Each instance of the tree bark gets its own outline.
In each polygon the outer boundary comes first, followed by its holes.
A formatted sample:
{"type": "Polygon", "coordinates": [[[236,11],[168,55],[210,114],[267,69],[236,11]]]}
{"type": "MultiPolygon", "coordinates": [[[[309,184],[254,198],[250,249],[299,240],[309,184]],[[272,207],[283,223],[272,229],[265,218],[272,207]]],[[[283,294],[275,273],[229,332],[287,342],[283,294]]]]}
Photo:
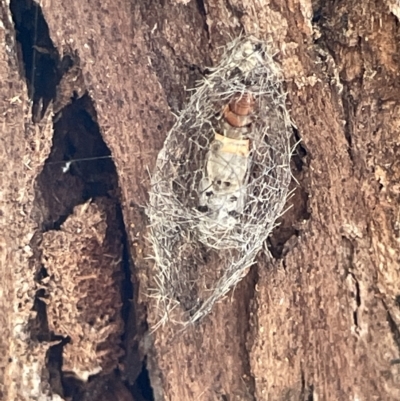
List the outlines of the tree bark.
{"type": "Polygon", "coordinates": [[[0,398],[5,400],[82,399],[153,400],[400,400],[400,280],[399,259],[400,235],[399,137],[400,119],[399,9],[397,3],[368,0],[326,2],[301,0],[275,1],[174,1],[78,0],[1,1],[1,57],[2,181],[1,310],[0,398]],[[245,279],[200,322],[181,334],[172,323],[151,332],[157,318],[156,303],[149,295],[154,279],[154,267],[148,257],[151,253],[146,237],[149,176],[166,136],[196,81],[219,59],[220,48],[243,31],[266,41],[282,70],[296,140],[301,139],[293,158],[294,196],[288,201],[289,210],[267,243],[272,257],[261,253],[245,279]],[[60,229],[78,204],[104,196],[110,197],[121,212],[121,238],[126,280],[132,302],[124,301],[125,326],[122,346],[124,353],[116,372],[101,372],[90,385],[82,385],[71,395],[60,365],[50,363],[60,341],[49,328],[43,303],[40,245],[44,231],[60,229]],[[77,159],[104,157],[105,164],[92,171],[89,162],[74,165],[73,170],[62,173],[59,155],[68,151],[77,159]],[[35,56],[24,56],[24,35],[32,35],[35,56]],[[153,394],[149,396],[142,379],[147,370],[153,394]]]}

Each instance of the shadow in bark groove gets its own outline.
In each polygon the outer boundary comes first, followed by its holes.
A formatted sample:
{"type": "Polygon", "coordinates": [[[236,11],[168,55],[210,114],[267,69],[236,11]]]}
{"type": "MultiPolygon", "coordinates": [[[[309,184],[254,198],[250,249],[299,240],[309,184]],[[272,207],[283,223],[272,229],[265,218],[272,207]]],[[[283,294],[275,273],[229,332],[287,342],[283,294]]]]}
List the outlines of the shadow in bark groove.
{"type": "Polygon", "coordinates": [[[60,73],[59,68],[61,64],[59,54],[52,41],[49,35],[49,29],[43,15],[41,7],[35,2],[31,0],[10,0],[10,8],[15,26],[16,34],[16,39],[20,46],[21,64],[23,67],[29,96],[32,100],[32,115],[34,121],[39,121],[43,116],[46,110],[56,93],[56,87],[60,79],[60,73]]]}
{"type": "MultiPolygon", "coordinates": [[[[53,123],[54,134],[52,148],[44,167],[36,182],[36,220],[40,228],[32,244],[36,244],[35,255],[40,260],[40,253],[37,247],[42,233],[51,230],[58,230],[73,211],[74,207],[92,199],[103,197],[108,198],[116,211],[114,215],[115,223],[122,234],[122,271],[123,279],[121,287],[122,308],[120,312],[125,324],[125,331],[121,339],[122,345],[131,346],[132,342],[127,341],[127,337],[135,337],[136,324],[127,324],[135,316],[134,305],[132,301],[134,293],[131,277],[133,265],[129,252],[128,242],[119,198],[118,177],[109,149],[102,138],[92,99],[86,94],[78,98],[75,92],[63,94],[72,101],[54,116],[53,123]]],[[[21,53],[20,61],[24,68],[24,75],[28,88],[28,93],[33,103],[33,122],[39,122],[49,105],[59,94],[60,89],[58,85],[66,72],[73,66],[74,55],[66,55],[62,60],[49,35],[49,30],[40,6],[31,0],[20,1],[12,0],[10,5],[21,53]]],[[[101,401],[108,394],[131,398],[131,392],[140,400],[153,400],[152,391],[146,366],[142,362],[137,352],[125,348],[126,354],[132,354],[128,362],[137,364],[134,384],[128,392],[129,385],[122,384],[119,368],[115,365],[115,373],[105,376],[100,374],[90,378],[88,384],[67,376],[62,370],[63,347],[69,342],[69,338],[54,334],[49,329],[45,300],[46,290],[42,289],[36,293],[34,306],[37,316],[31,323],[31,336],[33,340],[41,342],[58,341],[56,345],[51,346],[46,355],[48,380],[53,391],[61,395],[70,397],[74,400],[101,401]]],[[[36,274],[36,282],[41,282],[48,274],[43,266],[36,274]]]]}
{"type": "Polygon", "coordinates": [[[400,352],[400,330],[392,316],[386,303],[382,301],[387,313],[387,321],[395,343],[399,350],[400,352]]]}
{"type": "Polygon", "coordinates": [[[354,117],[356,106],[354,100],[349,92],[349,88],[345,85],[343,88],[342,100],[343,104],[343,108],[345,116],[345,120],[346,122],[344,126],[344,131],[345,137],[348,143],[348,151],[350,159],[353,160],[352,149],[352,141],[353,131],[351,123],[354,119],[354,117]]]}
{"type": "Polygon", "coordinates": [[[136,396],[139,401],[141,396],[143,400],[154,401],[154,396],[150,381],[149,374],[147,368],[146,360],[143,364],[142,369],[135,383],[131,388],[132,393],[136,396]]]}
{"type": "Polygon", "coordinates": [[[269,251],[274,258],[279,259],[283,258],[297,242],[297,238],[300,233],[299,224],[305,220],[310,219],[310,214],[308,210],[308,199],[307,166],[307,151],[301,142],[301,137],[297,129],[293,126],[293,141],[292,146],[296,146],[293,154],[291,163],[293,178],[290,186],[290,190],[294,190],[293,195],[287,202],[286,207],[288,210],[278,221],[279,225],[275,228],[267,242],[269,251]]]}
{"type": "MultiPolygon", "coordinates": [[[[243,299],[242,298],[245,319],[243,319],[243,333],[240,333],[241,337],[249,340],[252,329],[250,323],[252,314],[251,305],[256,296],[255,288],[259,280],[258,270],[254,267],[252,267],[247,275],[239,285],[245,287],[242,291],[243,299]]],[[[246,376],[242,378],[247,392],[245,399],[256,400],[255,392],[256,386],[256,378],[253,374],[251,367],[250,351],[244,349],[242,358],[244,367],[246,372],[246,376]]]]}
{"type": "Polygon", "coordinates": [[[118,201],[118,186],[116,169],[111,157],[110,151],[101,136],[96,120],[97,116],[92,101],[87,94],[79,99],[73,99],[71,104],[63,108],[54,119],[54,128],[53,145],[49,156],[37,181],[37,187],[43,200],[42,214],[43,230],[58,229],[72,211],[73,207],[92,198],[104,196],[112,198],[118,201]]]}
{"type": "Polygon", "coordinates": [[[301,376],[301,391],[299,397],[299,401],[314,401],[314,386],[311,384],[307,383],[307,382],[304,375],[304,371],[302,369],[301,376]]]}

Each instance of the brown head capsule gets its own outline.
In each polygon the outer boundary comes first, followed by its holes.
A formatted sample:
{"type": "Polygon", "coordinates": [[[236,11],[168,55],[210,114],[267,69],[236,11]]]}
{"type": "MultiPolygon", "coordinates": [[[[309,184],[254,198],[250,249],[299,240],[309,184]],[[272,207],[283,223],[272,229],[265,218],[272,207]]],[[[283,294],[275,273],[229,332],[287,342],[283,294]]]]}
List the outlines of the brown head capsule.
{"type": "Polygon", "coordinates": [[[236,93],[232,98],[229,104],[225,107],[223,111],[223,115],[226,121],[233,127],[241,128],[246,126],[251,123],[251,116],[253,113],[255,102],[253,95],[246,93],[242,94],[236,93]]]}

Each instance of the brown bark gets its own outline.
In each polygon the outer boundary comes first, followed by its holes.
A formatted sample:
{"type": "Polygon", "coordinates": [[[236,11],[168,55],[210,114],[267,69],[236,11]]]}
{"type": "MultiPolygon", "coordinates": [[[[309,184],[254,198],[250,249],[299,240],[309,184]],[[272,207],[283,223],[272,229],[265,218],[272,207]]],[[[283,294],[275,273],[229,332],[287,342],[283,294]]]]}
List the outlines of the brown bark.
{"type": "MultiPolygon", "coordinates": [[[[149,399],[137,380],[145,360],[156,400],[400,400],[400,314],[399,245],[400,241],[399,84],[399,14],[397,4],[370,0],[323,2],[302,0],[257,2],[250,0],[167,2],[112,0],[68,1],[42,0],[36,14],[37,41],[36,69],[54,63],[54,68],[46,74],[47,89],[33,91],[32,70],[24,72],[23,45],[17,45],[11,14],[17,26],[24,10],[32,10],[31,1],[11,1],[11,8],[2,0],[1,55],[2,183],[2,270],[0,326],[1,331],[0,398],[7,400],[46,399],[44,395],[53,392],[69,396],[61,385],[60,368],[51,364],[48,349],[56,340],[43,319],[46,314],[40,307],[40,244],[43,232],[60,229],[75,207],[91,197],[108,195],[122,212],[125,233],[123,260],[132,271],[133,307],[125,300],[125,354],[117,373],[105,372],[76,400],[129,399],[123,380],[138,400],[149,399]],[[172,324],[152,332],[148,329],[156,322],[155,302],[147,296],[153,283],[154,267],[147,257],[151,252],[145,239],[147,220],[144,212],[149,190],[149,174],[175,116],[185,104],[186,88],[191,88],[208,66],[218,61],[219,47],[243,30],[267,41],[282,69],[296,137],[302,138],[292,164],[297,188],[289,204],[293,205],[269,241],[272,259],[261,254],[246,278],[203,321],[180,334],[172,324]],[[76,158],[106,157],[109,147],[112,157],[93,167],[90,161],[73,166],[74,171],[63,174],[58,163],[67,150],[76,158]],[[41,118],[40,99],[54,102],[41,118]],[[34,102],[32,121],[28,94],[34,102]],[[41,381],[40,389],[35,390],[34,380],[41,381]]],[[[35,79],[42,83],[39,69],[35,79]]]]}

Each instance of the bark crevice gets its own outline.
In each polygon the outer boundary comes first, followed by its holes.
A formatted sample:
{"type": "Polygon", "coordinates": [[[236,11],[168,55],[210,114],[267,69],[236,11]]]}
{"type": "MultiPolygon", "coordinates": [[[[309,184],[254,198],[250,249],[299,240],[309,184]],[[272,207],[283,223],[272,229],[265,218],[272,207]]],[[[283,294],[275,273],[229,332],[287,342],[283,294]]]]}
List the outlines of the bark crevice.
{"type": "Polygon", "coordinates": [[[83,81],[77,55],[73,52],[61,55],[51,40],[47,23],[39,4],[29,0],[24,2],[12,0],[10,6],[16,33],[21,74],[26,83],[32,104],[33,124],[40,123],[50,106],[54,110],[52,148],[36,181],[36,196],[33,216],[39,228],[30,244],[36,259],[33,265],[36,270],[35,279],[39,289],[35,292],[34,309],[37,315],[30,323],[32,341],[50,345],[46,354],[46,364],[48,381],[54,393],[75,400],[91,400],[94,394],[100,393],[103,385],[113,394],[124,393],[122,382],[138,400],[153,400],[152,390],[143,356],[139,354],[135,315],[134,290],[131,276],[134,266],[129,247],[121,206],[117,172],[109,149],[102,137],[93,100],[89,95],[83,81]],[[111,208],[116,210],[115,214],[108,213],[121,233],[121,273],[122,277],[121,292],[122,304],[121,313],[125,326],[121,341],[125,354],[112,373],[105,375],[101,373],[90,378],[89,384],[82,382],[69,373],[63,371],[63,348],[72,341],[69,337],[52,332],[49,328],[46,303],[49,296],[42,283],[50,278],[46,268],[40,262],[41,253],[39,247],[44,233],[60,230],[65,222],[73,213],[76,206],[103,198],[109,199],[111,208]],[[124,371],[124,363],[129,363],[129,373],[124,371]]]}

